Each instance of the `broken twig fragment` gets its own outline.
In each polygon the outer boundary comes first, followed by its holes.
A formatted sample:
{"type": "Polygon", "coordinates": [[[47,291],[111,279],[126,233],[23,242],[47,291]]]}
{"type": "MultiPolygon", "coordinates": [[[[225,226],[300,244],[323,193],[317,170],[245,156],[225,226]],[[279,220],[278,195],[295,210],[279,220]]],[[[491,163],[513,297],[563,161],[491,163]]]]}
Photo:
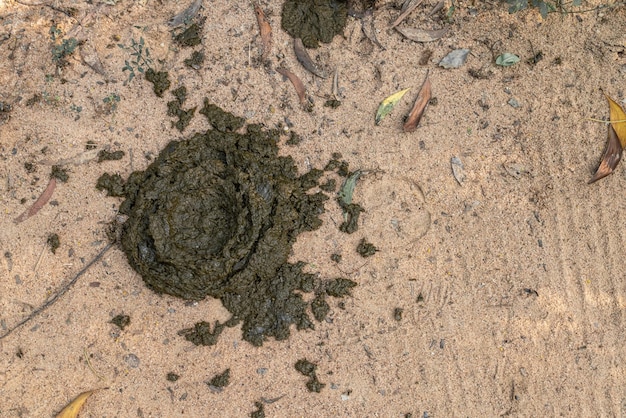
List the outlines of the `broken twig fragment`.
{"type": "Polygon", "coordinates": [[[47,204],[54,192],[56,185],[56,178],[52,177],[49,182],[46,188],[32,206],[20,215],[12,221],[17,224],[22,222],[34,215],[47,204]]]}
{"type": "Polygon", "coordinates": [[[304,68],[308,71],[321,78],[327,78],[327,74],[314,63],[304,46],[300,38],[294,38],[294,51],[297,59],[304,68]]]}
{"type": "Polygon", "coordinates": [[[263,11],[259,5],[255,2],[253,2],[254,7],[257,20],[259,27],[263,50],[261,57],[261,61],[265,61],[270,54],[273,42],[272,39],[272,30],[270,25],[263,11]]]}
{"type": "Polygon", "coordinates": [[[420,122],[426,108],[432,96],[431,84],[427,73],[414,104],[403,126],[404,132],[412,132],[416,130],[420,122]]]}
{"type": "Polygon", "coordinates": [[[402,12],[398,18],[391,24],[390,28],[394,28],[399,24],[416,8],[421,4],[423,0],[408,0],[404,3],[402,12]]]}
{"type": "Polygon", "coordinates": [[[299,98],[300,104],[305,107],[308,107],[309,103],[306,97],[306,89],[302,81],[295,74],[284,68],[276,68],[277,72],[290,80],[294,87],[296,91],[299,98]]]}

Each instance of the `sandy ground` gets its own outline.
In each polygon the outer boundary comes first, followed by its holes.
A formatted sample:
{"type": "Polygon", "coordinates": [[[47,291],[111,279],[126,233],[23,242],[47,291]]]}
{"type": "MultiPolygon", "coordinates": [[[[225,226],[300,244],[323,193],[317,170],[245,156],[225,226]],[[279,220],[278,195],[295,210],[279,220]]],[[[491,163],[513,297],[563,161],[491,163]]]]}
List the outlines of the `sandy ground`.
{"type": "MultiPolygon", "coordinates": [[[[609,117],[603,90],[623,105],[626,83],[626,8],[540,17],[535,9],[510,15],[500,2],[459,3],[446,37],[426,45],[408,41],[387,26],[400,13],[395,1],[380,1],[374,21],[383,50],[364,37],[359,19],[349,18],[344,34],[311,54],[329,69],[338,69],[343,104],[335,110],[323,106],[333,83],[310,75],[296,61],[289,36],[280,29],[280,0],[261,2],[275,33],[271,67],[282,63],[302,78],[316,104],[312,113],[301,110],[291,83],[256,63],[261,49],[256,18],[251,3],[207,0],[199,14],[206,16],[202,46],[180,49],[173,44],[166,21],[189,5],[187,1],[47,2],[43,5],[0,0],[0,100],[13,106],[0,124],[0,194],[3,215],[0,227],[0,332],[4,333],[52,296],[105,246],[107,224],[114,219],[120,200],[94,190],[95,181],[104,171],[127,175],[146,166],[167,142],[182,135],[170,127],[164,99],[158,99],[141,75],[125,85],[124,61],[130,54],[116,45],[144,38],[158,69],[168,69],[174,87],[185,85],[190,90],[189,107],[206,97],[231,112],[271,128],[288,123],[305,139],[298,147],[281,146],[281,153],[292,155],[303,172],[312,167],[322,168],[333,152],[341,152],[353,167],[369,171],[357,185],[355,198],[366,210],[354,235],[340,233],[341,210],[330,200],[320,230],[300,235],[291,259],[309,262],[307,269],[324,277],[345,276],[359,283],[342,309],[335,300],[328,320],[313,331],[293,333],[288,341],[270,341],[258,348],[242,340],[239,328],[226,329],[215,347],[195,347],[176,333],[200,320],[226,320],[229,314],[215,299],[192,303],[151,293],[115,247],[78,280],[71,290],[40,315],[0,341],[0,417],[49,417],[84,390],[108,387],[89,398],[81,417],[243,417],[255,410],[254,402],[263,402],[267,417],[322,416],[368,417],[537,416],[626,416],[626,318],[624,164],[612,176],[588,186],[606,142],[606,125],[585,119],[609,117]],[[106,77],[84,64],[77,50],[59,74],[52,59],[50,29],[54,23],[65,35],[88,14],[83,33],[102,61],[106,77]],[[50,203],[25,222],[15,225],[12,220],[30,206],[47,186],[51,163],[68,160],[69,182],[58,184],[50,203]],[[401,125],[428,70],[437,104],[429,106],[417,132],[404,134],[401,125]],[[303,357],[318,364],[318,379],[327,385],[320,393],[309,393],[293,364],[303,357]],[[374,124],[375,109],[383,98],[407,86],[412,88],[380,126],[374,124]],[[127,153],[122,160],[98,163],[83,154],[87,141],[127,153]],[[458,69],[443,69],[436,64],[456,47],[472,49],[466,64],[458,69]],[[219,393],[204,383],[228,367],[231,371],[230,384],[219,393]],[[363,236],[381,249],[375,256],[363,260],[354,249],[363,236]],[[494,54],[516,52],[523,61],[507,69],[494,65],[494,54]],[[203,50],[208,59],[197,72],[182,64],[193,50],[203,50]],[[451,171],[452,156],[464,164],[465,182],[458,184],[451,171]],[[118,313],[131,316],[131,324],[123,332],[109,322],[118,313]],[[61,247],[52,255],[45,243],[50,232],[59,234],[61,247]],[[107,108],[102,99],[117,94],[116,109],[107,108]],[[426,66],[418,64],[426,48],[433,52],[426,66]],[[526,62],[541,50],[543,59],[534,64],[526,62]],[[482,70],[485,79],[474,78],[467,70],[482,70]],[[169,371],[181,376],[175,383],[165,379],[169,371]],[[332,252],[342,254],[341,264],[330,261],[332,252]],[[394,308],[403,308],[402,320],[394,319],[394,308]]],[[[402,25],[431,29],[442,23],[426,16],[435,1],[426,1],[402,25]]],[[[197,116],[185,134],[208,128],[204,119],[197,116]]],[[[583,1],[583,9],[592,9],[601,2],[583,1]]]]}

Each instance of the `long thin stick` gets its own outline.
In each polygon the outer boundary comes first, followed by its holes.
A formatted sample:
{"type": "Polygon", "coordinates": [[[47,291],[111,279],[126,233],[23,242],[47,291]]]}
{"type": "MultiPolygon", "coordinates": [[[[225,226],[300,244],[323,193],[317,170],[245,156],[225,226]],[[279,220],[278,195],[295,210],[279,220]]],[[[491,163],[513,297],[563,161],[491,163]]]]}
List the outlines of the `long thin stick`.
{"type": "Polygon", "coordinates": [[[0,335],[0,340],[3,339],[22,326],[37,316],[53,304],[68,291],[89,268],[101,259],[104,255],[113,245],[113,243],[109,243],[84,267],[66,284],[60,288],[58,292],[44,303],[15,325],[7,330],[4,334],[0,335]]]}

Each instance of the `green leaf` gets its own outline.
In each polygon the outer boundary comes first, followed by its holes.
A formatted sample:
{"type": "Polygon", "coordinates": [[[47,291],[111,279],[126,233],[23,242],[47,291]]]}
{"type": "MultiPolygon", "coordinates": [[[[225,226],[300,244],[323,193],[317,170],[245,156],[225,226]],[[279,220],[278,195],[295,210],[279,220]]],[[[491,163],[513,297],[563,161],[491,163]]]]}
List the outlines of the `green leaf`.
{"type": "Polygon", "coordinates": [[[506,67],[511,66],[519,62],[520,61],[520,57],[514,54],[510,53],[503,53],[496,58],[496,64],[502,66],[506,67]]]}
{"type": "Polygon", "coordinates": [[[346,206],[351,204],[354,190],[356,185],[356,183],[359,178],[361,174],[361,170],[357,170],[351,174],[347,177],[338,193],[338,196],[342,203],[346,205],[346,206]]]}
{"type": "Polygon", "coordinates": [[[396,104],[404,95],[409,89],[409,88],[399,91],[384,99],[380,104],[376,114],[375,120],[375,124],[379,125],[383,118],[388,115],[396,104]]]}

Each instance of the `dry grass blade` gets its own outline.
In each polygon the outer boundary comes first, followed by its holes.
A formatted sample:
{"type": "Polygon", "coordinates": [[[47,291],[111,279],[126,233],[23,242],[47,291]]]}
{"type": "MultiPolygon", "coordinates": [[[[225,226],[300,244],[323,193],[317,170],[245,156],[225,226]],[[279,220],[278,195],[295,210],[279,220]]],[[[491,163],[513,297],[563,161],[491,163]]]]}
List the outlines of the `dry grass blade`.
{"type": "Polygon", "coordinates": [[[409,3],[406,8],[395,21],[391,24],[390,28],[394,28],[399,24],[416,8],[421,4],[423,0],[411,0],[407,3],[409,3]]]}
{"type": "Polygon", "coordinates": [[[426,78],[421,87],[415,102],[403,126],[404,132],[412,132],[416,130],[420,122],[424,112],[432,95],[431,85],[427,72],[426,78]]]}
{"type": "Polygon", "coordinates": [[[21,214],[21,215],[14,219],[14,223],[19,223],[24,221],[37,213],[40,209],[44,207],[50,199],[54,192],[56,185],[56,180],[53,176],[50,180],[46,188],[32,206],[21,214]]]}
{"type": "Polygon", "coordinates": [[[321,69],[316,65],[310,57],[300,38],[294,38],[294,51],[297,59],[304,68],[308,71],[321,78],[327,78],[327,74],[321,69]]]}
{"type": "Polygon", "coordinates": [[[293,85],[296,91],[299,98],[300,104],[303,106],[307,106],[308,102],[306,95],[306,89],[302,81],[293,73],[286,69],[282,68],[277,68],[276,71],[283,76],[288,78],[293,85]]]}
{"type": "Polygon", "coordinates": [[[616,132],[612,125],[608,125],[608,136],[606,148],[599,166],[596,172],[588,184],[593,183],[611,174],[612,174],[622,157],[622,146],[616,132]]]}
{"type": "Polygon", "coordinates": [[[270,25],[262,9],[257,3],[253,2],[253,4],[259,27],[261,39],[263,47],[263,51],[261,56],[261,60],[264,61],[266,60],[271,50],[273,42],[272,39],[272,30],[270,25]]]}

